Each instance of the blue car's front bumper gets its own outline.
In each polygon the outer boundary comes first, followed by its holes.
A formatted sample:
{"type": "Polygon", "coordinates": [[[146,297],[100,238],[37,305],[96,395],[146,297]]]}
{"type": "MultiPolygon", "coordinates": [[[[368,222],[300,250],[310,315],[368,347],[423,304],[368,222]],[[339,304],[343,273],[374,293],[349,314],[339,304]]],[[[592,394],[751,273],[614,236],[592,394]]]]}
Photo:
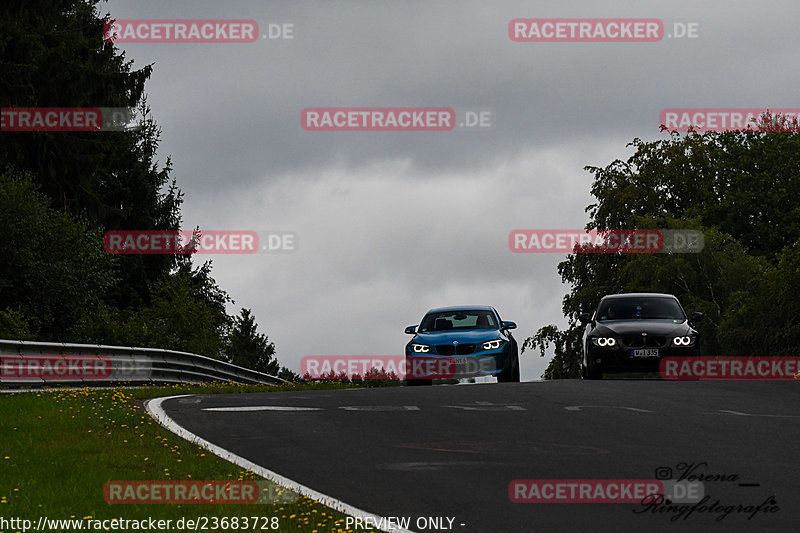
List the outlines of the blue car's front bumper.
{"type": "Polygon", "coordinates": [[[499,348],[491,350],[480,350],[471,354],[461,355],[441,355],[437,353],[413,353],[410,342],[406,349],[406,377],[412,379],[456,379],[485,376],[495,376],[501,372],[509,362],[511,349],[510,343],[505,343],[499,348]]]}

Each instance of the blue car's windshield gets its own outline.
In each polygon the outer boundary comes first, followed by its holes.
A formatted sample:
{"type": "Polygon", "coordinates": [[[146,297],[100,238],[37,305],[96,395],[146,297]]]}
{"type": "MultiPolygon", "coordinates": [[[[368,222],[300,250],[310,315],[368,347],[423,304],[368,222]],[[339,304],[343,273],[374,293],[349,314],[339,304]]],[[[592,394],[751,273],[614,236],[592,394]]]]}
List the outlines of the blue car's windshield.
{"type": "Polygon", "coordinates": [[[469,310],[452,312],[454,311],[430,313],[425,316],[419,328],[420,332],[440,331],[456,329],[497,329],[497,322],[492,312],[484,310],[469,310]]]}
{"type": "Polygon", "coordinates": [[[641,297],[639,298],[613,298],[601,302],[597,312],[597,321],[640,319],[658,319],[681,320],[685,319],[685,315],[680,305],[676,300],[669,298],[641,297]]]}

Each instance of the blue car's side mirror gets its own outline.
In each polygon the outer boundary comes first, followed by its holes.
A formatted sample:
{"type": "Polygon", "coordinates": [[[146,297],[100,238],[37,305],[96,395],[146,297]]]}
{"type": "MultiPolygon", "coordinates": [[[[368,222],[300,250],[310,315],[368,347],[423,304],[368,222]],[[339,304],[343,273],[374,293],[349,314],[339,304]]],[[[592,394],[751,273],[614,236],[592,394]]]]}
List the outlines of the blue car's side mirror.
{"type": "Polygon", "coordinates": [[[517,327],[516,323],[512,321],[503,321],[502,324],[502,328],[505,329],[516,329],[517,327]]]}
{"type": "Polygon", "coordinates": [[[415,334],[417,326],[415,325],[411,326],[409,326],[405,328],[405,333],[408,334],[415,334]]]}

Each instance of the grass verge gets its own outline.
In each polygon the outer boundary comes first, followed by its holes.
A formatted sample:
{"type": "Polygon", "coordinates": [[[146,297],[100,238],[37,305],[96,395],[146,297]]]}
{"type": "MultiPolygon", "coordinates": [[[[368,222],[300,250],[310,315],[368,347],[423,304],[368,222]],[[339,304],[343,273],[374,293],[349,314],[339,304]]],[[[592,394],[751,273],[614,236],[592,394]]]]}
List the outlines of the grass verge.
{"type": "MultiPolygon", "coordinates": [[[[145,398],[182,394],[237,393],[346,388],[341,384],[321,383],[275,387],[222,384],[186,385],[163,387],[62,390],[5,394],[0,396],[0,517],[0,533],[23,530],[19,525],[8,527],[11,518],[38,522],[39,518],[80,520],[84,530],[104,530],[91,528],[100,520],[119,518],[130,520],[171,520],[172,531],[187,530],[175,528],[179,519],[217,518],[217,528],[211,519],[201,531],[240,531],[345,532],[345,515],[303,496],[292,504],[148,504],[108,504],[102,491],[107,481],[116,480],[260,480],[255,474],[217,457],[196,445],[179,438],[163,428],[146,414],[141,403],[145,398]],[[255,528],[251,519],[246,528],[241,518],[237,527],[219,522],[220,517],[260,517],[255,528]]],[[[44,530],[72,531],[80,528],[61,525],[44,530]]],[[[134,530],[109,528],[118,531],[134,530]]]]}

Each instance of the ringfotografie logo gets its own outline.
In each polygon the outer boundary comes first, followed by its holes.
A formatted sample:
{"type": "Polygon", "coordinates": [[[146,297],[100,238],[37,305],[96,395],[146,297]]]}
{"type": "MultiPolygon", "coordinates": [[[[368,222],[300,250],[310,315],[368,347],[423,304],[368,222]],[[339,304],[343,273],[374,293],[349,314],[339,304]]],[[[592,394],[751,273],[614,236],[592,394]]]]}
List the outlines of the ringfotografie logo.
{"type": "Polygon", "coordinates": [[[668,516],[670,521],[687,520],[693,515],[712,515],[717,523],[733,515],[744,517],[748,522],[762,514],[773,514],[780,510],[775,495],[764,492],[759,483],[752,480],[742,481],[739,474],[731,472],[709,471],[709,462],[689,462],[681,461],[674,466],[661,466],[655,469],[655,477],[663,484],[673,483],[675,487],[700,485],[703,490],[690,499],[677,499],[667,492],[648,496],[640,502],[640,506],[633,510],[634,514],[647,514],[668,516]],[[732,489],[751,493],[733,503],[730,500],[732,489]],[[724,488],[726,495],[726,500],[714,497],[711,493],[724,488]]]}

